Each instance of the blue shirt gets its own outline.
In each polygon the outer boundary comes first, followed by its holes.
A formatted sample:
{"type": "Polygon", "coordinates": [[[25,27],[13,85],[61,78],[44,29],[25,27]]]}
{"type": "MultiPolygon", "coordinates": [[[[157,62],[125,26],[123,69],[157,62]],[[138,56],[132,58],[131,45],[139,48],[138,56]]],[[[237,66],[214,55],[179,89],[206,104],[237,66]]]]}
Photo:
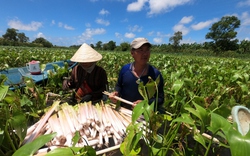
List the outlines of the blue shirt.
{"type": "MultiPolygon", "coordinates": [[[[132,71],[133,63],[130,63],[123,66],[119,74],[118,80],[116,85],[115,90],[118,91],[119,94],[121,98],[125,99],[131,102],[133,102],[137,100],[144,100],[142,96],[140,94],[138,90],[138,83],[135,82],[139,79],[132,73],[132,71]]],[[[164,92],[163,87],[164,83],[163,78],[161,74],[156,68],[151,65],[149,65],[147,74],[141,77],[140,80],[143,81],[144,85],[148,82],[149,79],[148,78],[149,76],[155,81],[158,76],[160,76],[160,81],[158,85],[158,105],[162,105],[164,101],[164,92]]],[[[151,103],[156,100],[156,93],[150,100],[149,98],[149,103],[151,103]]],[[[127,108],[131,108],[130,106],[126,106],[128,105],[123,103],[121,105],[127,108]]]]}

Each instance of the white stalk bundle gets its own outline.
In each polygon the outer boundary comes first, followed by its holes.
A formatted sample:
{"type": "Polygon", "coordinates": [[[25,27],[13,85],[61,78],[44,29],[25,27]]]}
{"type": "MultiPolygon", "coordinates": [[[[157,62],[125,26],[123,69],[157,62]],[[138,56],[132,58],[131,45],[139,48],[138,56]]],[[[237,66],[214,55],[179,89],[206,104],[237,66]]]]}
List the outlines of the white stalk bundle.
{"type": "Polygon", "coordinates": [[[72,139],[77,131],[81,135],[79,140],[75,146],[78,147],[88,146],[97,147],[99,150],[104,149],[109,147],[107,146],[116,146],[123,142],[123,138],[126,134],[126,127],[130,124],[131,120],[132,111],[122,108],[118,111],[115,110],[115,106],[111,104],[103,104],[103,103],[94,105],[90,102],[81,103],[74,106],[66,104],[68,103],[58,104],[61,102],[55,102],[51,107],[49,111],[36,123],[27,130],[27,134],[24,142],[27,143],[35,139],[38,135],[50,134],[55,132],[57,133],[56,137],[52,139],[49,143],[47,143],[48,148],[51,146],[65,147],[66,146],[71,147],[73,144],[72,139]],[[58,107],[60,109],[55,109],[58,107]]]}

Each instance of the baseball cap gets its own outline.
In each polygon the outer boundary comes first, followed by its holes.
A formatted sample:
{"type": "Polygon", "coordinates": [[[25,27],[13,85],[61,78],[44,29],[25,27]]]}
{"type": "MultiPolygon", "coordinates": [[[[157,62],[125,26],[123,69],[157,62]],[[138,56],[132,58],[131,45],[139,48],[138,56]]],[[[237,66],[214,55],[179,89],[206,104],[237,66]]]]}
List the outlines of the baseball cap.
{"type": "Polygon", "coordinates": [[[151,45],[147,39],[145,38],[140,38],[142,37],[138,38],[135,38],[131,43],[131,47],[132,49],[136,49],[140,48],[143,44],[149,44],[151,47],[151,45]]]}

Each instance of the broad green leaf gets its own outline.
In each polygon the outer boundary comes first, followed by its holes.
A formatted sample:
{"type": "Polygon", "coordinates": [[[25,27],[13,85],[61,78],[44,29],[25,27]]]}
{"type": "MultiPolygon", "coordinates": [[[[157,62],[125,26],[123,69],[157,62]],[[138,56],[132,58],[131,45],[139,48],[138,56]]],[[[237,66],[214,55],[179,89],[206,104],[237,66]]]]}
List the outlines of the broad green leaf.
{"type": "Polygon", "coordinates": [[[143,125],[143,123],[138,123],[136,124],[130,124],[127,128],[128,133],[122,144],[120,148],[122,153],[125,155],[131,155],[131,151],[132,153],[136,152],[134,153],[138,153],[140,152],[140,148],[137,146],[139,145],[137,145],[143,134],[143,132],[144,131],[140,130],[143,125]]]}
{"type": "Polygon", "coordinates": [[[147,103],[147,100],[143,100],[145,101],[142,101],[135,106],[132,113],[132,123],[134,123],[143,113],[145,111],[144,104],[147,103]]]}
{"type": "Polygon", "coordinates": [[[194,135],[194,139],[198,142],[205,148],[207,148],[205,139],[204,138],[200,133],[198,133],[194,135]]]}
{"type": "Polygon", "coordinates": [[[191,108],[185,107],[185,109],[189,111],[191,113],[197,117],[201,120],[203,124],[208,124],[209,120],[208,112],[202,107],[194,102],[193,103],[196,109],[197,110],[195,110],[191,108]]]}
{"type": "Polygon", "coordinates": [[[154,101],[150,106],[147,102],[146,100],[144,103],[144,110],[145,110],[143,114],[144,116],[145,121],[149,122],[150,120],[150,118],[154,112],[154,101]]]}
{"type": "Polygon", "coordinates": [[[228,132],[228,134],[227,136],[230,147],[231,152],[232,156],[245,156],[249,155],[250,151],[250,133],[248,133],[244,136],[239,132],[231,126],[231,127],[228,132]]]}
{"type": "Polygon", "coordinates": [[[152,152],[154,156],[158,155],[159,156],[163,156],[164,154],[164,150],[165,150],[162,146],[162,144],[157,143],[152,147],[151,148],[152,152]]]}
{"type": "Polygon", "coordinates": [[[189,114],[185,113],[184,113],[180,115],[182,116],[180,117],[179,117],[173,120],[173,122],[182,122],[192,125],[194,125],[195,121],[191,118],[189,114]]]}
{"type": "Polygon", "coordinates": [[[43,135],[38,137],[33,141],[26,144],[19,148],[13,155],[14,156],[33,156],[35,152],[43,146],[52,139],[56,136],[56,133],[52,133],[52,134],[43,135]]]}
{"type": "Polygon", "coordinates": [[[19,111],[15,111],[17,112],[13,112],[13,114],[10,120],[9,120],[13,129],[19,138],[21,142],[22,142],[26,135],[27,129],[27,122],[26,117],[24,113],[19,111]]]}
{"type": "Polygon", "coordinates": [[[81,137],[79,131],[76,131],[73,138],[72,137],[73,147],[78,143],[78,142],[81,137]]]}
{"type": "Polygon", "coordinates": [[[154,96],[156,92],[156,86],[157,88],[156,84],[157,85],[155,81],[153,81],[153,79],[149,77],[149,80],[145,86],[147,91],[147,95],[148,99],[150,99],[154,96]]]}
{"type": "Polygon", "coordinates": [[[2,101],[5,97],[9,89],[9,86],[4,85],[0,85],[0,101],[2,101]]]}
{"type": "Polygon", "coordinates": [[[143,84],[143,82],[140,82],[139,86],[138,84],[138,90],[140,94],[143,98],[144,100],[148,100],[147,91],[146,93],[146,88],[143,84]]]}
{"type": "Polygon", "coordinates": [[[230,130],[231,125],[225,118],[215,113],[211,113],[211,121],[209,129],[211,132],[215,134],[215,133],[221,129],[225,134],[226,135],[227,135],[229,128],[230,130]]]}
{"type": "Polygon", "coordinates": [[[32,106],[33,104],[31,100],[25,95],[23,95],[21,101],[20,99],[21,106],[23,106],[27,105],[28,106],[32,106]]]}
{"type": "Polygon", "coordinates": [[[179,91],[182,87],[184,83],[184,81],[180,80],[176,80],[173,85],[172,88],[173,92],[174,90],[174,95],[177,95],[179,91]]]}
{"type": "Polygon", "coordinates": [[[239,73],[235,73],[232,77],[231,79],[233,83],[234,82],[237,81],[237,80],[242,78],[242,77],[239,73]]]}
{"type": "Polygon", "coordinates": [[[84,147],[64,147],[60,148],[60,147],[53,150],[47,153],[46,156],[73,156],[77,155],[86,156],[96,156],[96,151],[90,146],[86,146],[84,147]]]}

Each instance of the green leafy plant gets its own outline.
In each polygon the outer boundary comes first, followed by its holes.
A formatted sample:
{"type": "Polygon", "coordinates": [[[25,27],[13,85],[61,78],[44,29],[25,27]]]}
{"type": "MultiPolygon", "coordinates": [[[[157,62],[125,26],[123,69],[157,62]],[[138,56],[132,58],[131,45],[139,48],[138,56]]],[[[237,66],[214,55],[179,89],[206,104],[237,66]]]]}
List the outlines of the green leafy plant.
{"type": "Polygon", "coordinates": [[[171,116],[164,114],[160,114],[156,111],[157,107],[154,102],[149,105],[149,99],[154,96],[157,91],[157,85],[159,82],[159,76],[154,82],[150,77],[150,81],[144,87],[143,83],[139,83],[139,91],[143,97],[145,99],[136,105],[133,110],[131,124],[127,128],[127,135],[122,144],[120,148],[124,155],[137,155],[141,152],[145,153],[145,150],[148,151],[148,155],[166,155],[167,152],[174,139],[173,134],[176,134],[176,131],[176,128],[171,127],[171,128],[171,132],[168,135],[164,135],[163,129],[161,134],[157,133],[161,128],[164,129],[168,121],[171,121],[171,116]],[[137,122],[142,120],[142,115],[144,120],[143,122],[137,122]],[[173,133],[170,135],[172,131],[173,133]]]}

